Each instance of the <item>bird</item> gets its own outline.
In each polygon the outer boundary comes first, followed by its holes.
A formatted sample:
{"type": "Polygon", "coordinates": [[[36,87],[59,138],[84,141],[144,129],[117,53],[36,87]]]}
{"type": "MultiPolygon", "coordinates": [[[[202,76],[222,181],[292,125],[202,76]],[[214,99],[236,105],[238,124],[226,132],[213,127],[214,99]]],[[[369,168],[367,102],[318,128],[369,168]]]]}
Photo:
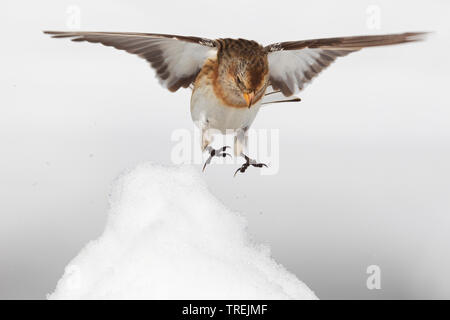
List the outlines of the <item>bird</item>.
{"type": "Polygon", "coordinates": [[[231,132],[234,136],[234,155],[245,158],[245,163],[234,172],[245,172],[249,166],[262,168],[268,165],[249,158],[246,154],[248,131],[262,105],[272,103],[297,102],[301,100],[296,95],[320,73],[337,59],[365,48],[392,45],[424,40],[428,32],[409,32],[389,34],[353,36],[277,42],[264,46],[254,40],[225,38],[211,39],[201,37],[152,33],[115,32],[59,31],[42,31],[54,38],[68,38],[76,42],[98,43],[134,54],[146,60],[156,72],[156,76],[162,86],[173,92],[181,88],[188,88],[192,90],[190,108],[192,120],[201,131],[201,147],[203,152],[208,152],[209,156],[203,167],[203,171],[213,158],[231,156],[226,151],[230,146],[214,149],[211,144],[215,133],[227,134],[231,132]]]}

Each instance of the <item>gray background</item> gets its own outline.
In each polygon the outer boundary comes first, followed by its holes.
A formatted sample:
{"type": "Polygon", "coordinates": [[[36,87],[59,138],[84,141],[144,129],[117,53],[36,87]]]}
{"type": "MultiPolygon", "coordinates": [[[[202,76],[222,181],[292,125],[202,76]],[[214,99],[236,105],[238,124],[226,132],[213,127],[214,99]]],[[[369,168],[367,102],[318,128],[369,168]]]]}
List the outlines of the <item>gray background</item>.
{"type": "Polygon", "coordinates": [[[270,245],[275,259],[293,272],[322,298],[450,298],[450,196],[450,110],[448,100],[450,5],[449,1],[236,1],[144,1],[8,1],[2,1],[0,13],[2,38],[0,121],[0,298],[45,298],[45,294],[52,291],[65,266],[89,240],[94,239],[102,232],[108,208],[107,197],[111,183],[124,170],[144,161],[170,163],[171,133],[178,128],[191,129],[188,90],[171,93],[161,88],[146,62],[123,52],[97,45],[50,39],[39,32],[44,29],[67,30],[67,6],[76,5],[81,8],[81,30],[156,32],[218,37],[245,37],[267,44],[283,40],[434,29],[435,33],[426,43],[365,50],[341,59],[323,73],[300,95],[303,100],[300,104],[275,105],[264,108],[257,117],[253,128],[280,129],[280,172],[272,176],[260,176],[256,170],[250,170],[246,176],[231,178],[236,165],[215,165],[204,174],[212,192],[228,206],[245,214],[249,223],[249,230],[256,240],[270,245]],[[381,290],[367,290],[366,285],[366,267],[373,264],[381,267],[381,290]],[[377,30],[366,27],[368,5],[379,5],[381,28],[377,30]]]}

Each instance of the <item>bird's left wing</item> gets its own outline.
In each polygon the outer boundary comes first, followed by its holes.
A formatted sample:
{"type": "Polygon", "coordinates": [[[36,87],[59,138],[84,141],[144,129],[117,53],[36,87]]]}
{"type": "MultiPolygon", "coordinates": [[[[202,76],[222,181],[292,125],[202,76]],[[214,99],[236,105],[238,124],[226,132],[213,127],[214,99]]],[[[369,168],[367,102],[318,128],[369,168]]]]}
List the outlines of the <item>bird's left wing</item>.
{"type": "Polygon", "coordinates": [[[74,41],[85,41],[95,43],[99,43],[135,54],[147,60],[155,70],[158,78],[161,84],[168,89],[173,92],[177,90],[181,87],[187,88],[195,79],[206,59],[215,55],[217,51],[215,41],[209,39],[189,36],[184,36],[161,34],[119,32],[84,32],[44,31],[44,33],[52,35],[53,38],[70,38],[74,41]]]}
{"type": "Polygon", "coordinates": [[[412,32],[408,33],[366,36],[360,36],[333,38],[328,38],[275,43],[265,47],[265,49],[268,54],[270,83],[274,90],[280,90],[286,96],[290,96],[299,91],[325,68],[331,64],[338,57],[345,56],[362,48],[367,47],[390,45],[421,40],[423,39],[426,33],[422,32],[412,32]]]}

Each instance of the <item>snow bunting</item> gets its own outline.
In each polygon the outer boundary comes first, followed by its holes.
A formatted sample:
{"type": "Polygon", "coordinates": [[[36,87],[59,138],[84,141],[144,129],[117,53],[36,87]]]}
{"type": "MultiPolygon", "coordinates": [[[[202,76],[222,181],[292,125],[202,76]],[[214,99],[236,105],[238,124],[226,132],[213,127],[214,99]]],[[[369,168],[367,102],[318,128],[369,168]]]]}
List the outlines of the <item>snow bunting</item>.
{"type": "Polygon", "coordinates": [[[209,152],[209,157],[203,168],[216,156],[225,157],[230,154],[226,152],[227,146],[217,149],[211,148],[212,138],[211,130],[217,130],[222,133],[234,132],[234,155],[244,157],[245,163],[234,173],[243,172],[250,166],[260,167],[267,166],[250,158],[244,154],[247,141],[247,132],[262,105],[268,103],[301,101],[298,97],[293,96],[325,68],[338,58],[366,47],[384,46],[422,40],[426,33],[420,32],[380,35],[343,37],[281,42],[263,46],[254,41],[242,39],[220,39],[212,40],[200,37],[145,33],[49,31],[43,31],[55,38],[70,38],[74,41],[85,41],[114,47],[139,56],[147,60],[156,71],[156,75],[162,85],[174,93],[180,88],[192,88],[191,105],[191,113],[192,119],[202,132],[201,150],[209,152]]]}

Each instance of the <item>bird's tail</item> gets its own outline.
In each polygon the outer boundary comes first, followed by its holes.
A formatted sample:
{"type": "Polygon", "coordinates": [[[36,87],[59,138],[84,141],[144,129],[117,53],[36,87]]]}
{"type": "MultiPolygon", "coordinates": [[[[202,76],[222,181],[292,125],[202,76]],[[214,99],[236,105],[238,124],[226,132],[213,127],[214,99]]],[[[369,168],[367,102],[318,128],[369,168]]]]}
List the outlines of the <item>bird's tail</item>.
{"type": "Polygon", "coordinates": [[[284,96],[280,90],[272,90],[272,87],[269,87],[265,95],[262,99],[261,105],[262,104],[263,105],[275,103],[292,102],[299,102],[302,100],[298,97],[294,96],[290,96],[288,97],[284,96]]]}

